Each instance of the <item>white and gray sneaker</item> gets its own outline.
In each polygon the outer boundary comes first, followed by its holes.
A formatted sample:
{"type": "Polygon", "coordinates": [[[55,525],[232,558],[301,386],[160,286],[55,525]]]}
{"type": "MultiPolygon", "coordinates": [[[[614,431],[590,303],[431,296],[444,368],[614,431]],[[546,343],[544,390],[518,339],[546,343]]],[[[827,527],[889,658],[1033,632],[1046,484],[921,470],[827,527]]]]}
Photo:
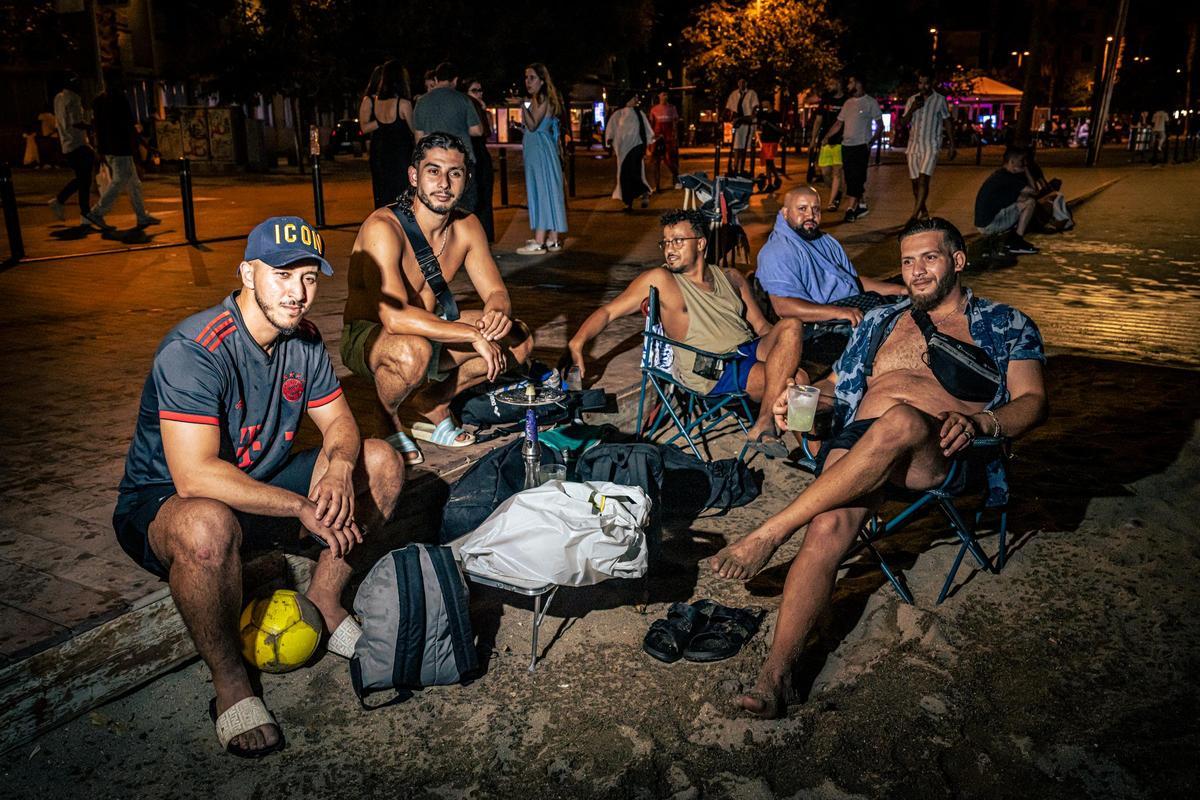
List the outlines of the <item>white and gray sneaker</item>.
{"type": "Polygon", "coordinates": [[[547,250],[546,246],[537,242],[534,240],[528,240],[524,246],[517,248],[516,253],[523,255],[536,255],[545,254],[547,250]]]}

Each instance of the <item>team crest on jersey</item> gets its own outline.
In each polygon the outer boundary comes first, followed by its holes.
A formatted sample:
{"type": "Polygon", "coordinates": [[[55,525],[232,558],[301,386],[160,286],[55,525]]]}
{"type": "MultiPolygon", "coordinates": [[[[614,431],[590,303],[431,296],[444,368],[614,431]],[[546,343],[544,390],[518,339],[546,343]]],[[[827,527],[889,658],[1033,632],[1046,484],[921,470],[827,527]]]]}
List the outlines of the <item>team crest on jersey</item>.
{"type": "Polygon", "coordinates": [[[304,389],[304,382],[301,375],[295,372],[292,372],[287,375],[282,385],[282,391],[284,398],[291,402],[297,402],[303,397],[304,389]]]}

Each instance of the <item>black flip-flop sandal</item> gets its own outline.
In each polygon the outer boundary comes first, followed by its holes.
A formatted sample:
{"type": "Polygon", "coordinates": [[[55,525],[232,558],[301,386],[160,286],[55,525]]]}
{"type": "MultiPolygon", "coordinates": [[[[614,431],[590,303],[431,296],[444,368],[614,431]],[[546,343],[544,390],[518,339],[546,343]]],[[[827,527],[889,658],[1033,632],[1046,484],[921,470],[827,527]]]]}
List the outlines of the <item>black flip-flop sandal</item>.
{"type": "Polygon", "coordinates": [[[790,455],[790,450],[779,436],[764,432],[759,434],[756,440],[749,442],[749,447],[760,453],[769,459],[787,459],[790,455]]]}
{"type": "Polygon", "coordinates": [[[757,632],[765,615],[765,610],[752,607],[737,609],[719,605],[711,601],[700,601],[709,612],[709,626],[692,638],[684,650],[683,657],[692,662],[708,663],[726,659],[736,655],[744,644],[757,632]]]}
{"type": "Polygon", "coordinates": [[[673,663],[681,658],[685,648],[703,625],[704,621],[700,612],[694,606],[678,602],[669,608],[666,618],[655,620],[651,625],[644,639],[642,647],[645,652],[654,658],[665,663],[673,663]]]}

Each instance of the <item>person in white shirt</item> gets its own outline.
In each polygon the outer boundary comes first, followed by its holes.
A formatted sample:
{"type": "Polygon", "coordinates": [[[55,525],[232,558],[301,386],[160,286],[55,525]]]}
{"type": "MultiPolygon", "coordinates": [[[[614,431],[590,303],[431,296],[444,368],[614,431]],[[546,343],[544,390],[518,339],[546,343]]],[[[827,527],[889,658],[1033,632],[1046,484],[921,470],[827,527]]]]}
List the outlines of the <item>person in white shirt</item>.
{"type": "Polygon", "coordinates": [[[746,149],[749,142],[753,140],[755,115],[759,106],[759,100],[756,91],[749,88],[746,79],[738,79],[737,89],[730,93],[725,106],[727,113],[733,124],[733,145],[728,168],[733,174],[741,174],[745,164],[746,149]]]}
{"type": "Polygon", "coordinates": [[[956,155],[952,120],[945,97],[933,89],[934,81],[931,72],[919,72],[918,77],[918,92],[910,97],[906,103],[902,119],[910,128],[906,155],[914,199],[913,211],[908,223],[930,216],[926,206],[932,174],[936,165],[944,132],[949,144],[949,157],[952,161],[956,155]]]}
{"type": "Polygon", "coordinates": [[[1167,111],[1159,110],[1153,113],[1151,120],[1152,136],[1152,145],[1151,164],[1157,164],[1161,161],[1165,163],[1166,159],[1165,151],[1167,138],[1166,129],[1168,118],[1167,111]]]}
{"type": "Polygon", "coordinates": [[[59,220],[65,219],[66,204],[72,193],[77,193],[81,219],[90,210],[93,166],[95,161],[95,154],[87,142],[87,131],[89,126],[78,91],[79,77],[69,73],[65,79],[63,89],[54,97],[54,109],[60,144],[66,163],[74,171],[74,177],[48,202],[52,211],[59,220]]]}
{"type": "Polygon", "coordinates": [[[864,199],[870,148],[883,135],[882,113],[876,100],[865,93],[865,82],[860,73],[850,73],[847,78],[847,97],[835,123],[825,135],[822,144],[828,144],[832,136],[842,133],[842,156],[846,187],[846,195],[850,205],[843,220],[850,222],[867,215],[869,211],[864,199]]]}

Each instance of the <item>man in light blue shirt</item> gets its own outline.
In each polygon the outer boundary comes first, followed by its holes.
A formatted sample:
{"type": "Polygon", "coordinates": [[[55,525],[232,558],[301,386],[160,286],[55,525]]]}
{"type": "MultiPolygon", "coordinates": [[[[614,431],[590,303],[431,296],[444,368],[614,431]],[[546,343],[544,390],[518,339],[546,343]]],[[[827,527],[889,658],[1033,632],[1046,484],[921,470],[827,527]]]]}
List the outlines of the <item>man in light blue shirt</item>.
{"type": "MultiPolygon", "coordinates": [[[[820,230],[821,202],[818,192],[808,185],[788,191],[768,240],[758,254],[756,278],[769,296],[772,308],[780,318],[797,318],[806,323],[846,322],[857,327],[867,309],[888,302],[888,297],[906,294],[903,286],[858,275],[841,245],[831,236],[820,230]]],[[[818,332],[820,327],[806,326],[806,334],[818,332]]]]}

